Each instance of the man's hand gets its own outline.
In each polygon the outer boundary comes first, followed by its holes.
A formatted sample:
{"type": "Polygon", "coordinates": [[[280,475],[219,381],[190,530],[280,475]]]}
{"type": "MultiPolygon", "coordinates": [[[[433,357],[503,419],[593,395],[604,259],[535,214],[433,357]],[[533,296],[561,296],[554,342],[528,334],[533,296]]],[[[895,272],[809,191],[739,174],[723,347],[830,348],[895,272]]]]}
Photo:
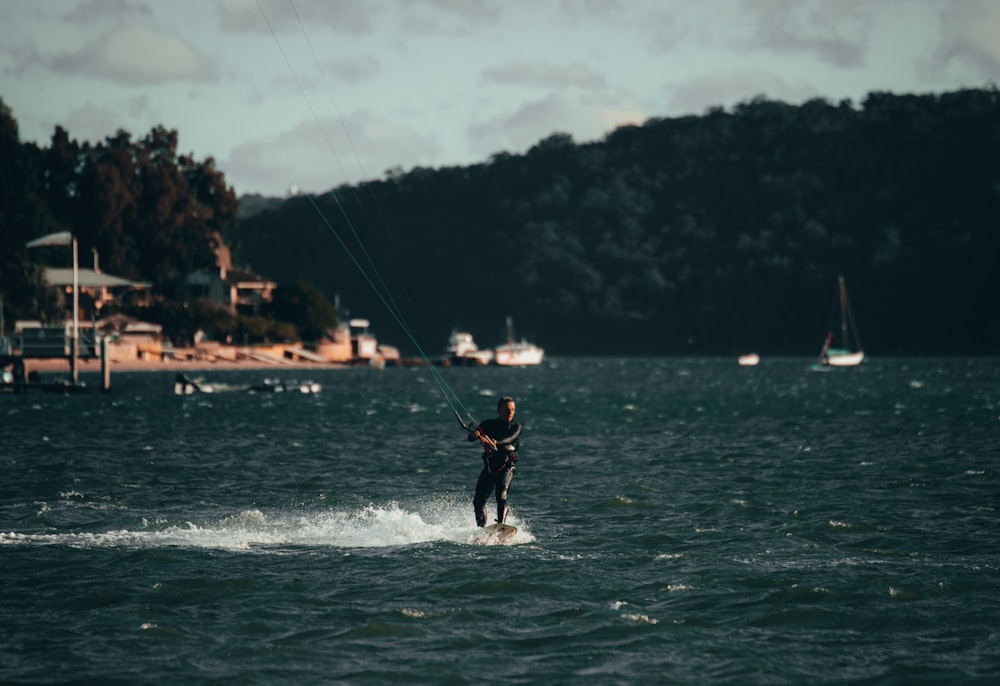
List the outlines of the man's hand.
{"type": "Polygon", "coordinates": [[[474,436],[480,440],[483,444],[488,446],[494,450],[496,450],[496,442],[488,436],[481,432],[478,427],[477,427],[473,433],[474,436]]]}

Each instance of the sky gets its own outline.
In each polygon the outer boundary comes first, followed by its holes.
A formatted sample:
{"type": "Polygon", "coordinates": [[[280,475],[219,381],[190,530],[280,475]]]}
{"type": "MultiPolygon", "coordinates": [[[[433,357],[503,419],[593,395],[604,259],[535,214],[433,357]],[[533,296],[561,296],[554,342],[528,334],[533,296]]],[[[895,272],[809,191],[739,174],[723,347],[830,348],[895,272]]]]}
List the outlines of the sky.
{"type": "Polygon", "coordinates": [[[935,93],[1000,84],[1000,0],[0,0],[0,97],[18,122],[21,140],[47,146],[57,125],[76,140],[96,143],[124,128],[136,140],[158,125],[178,131],[178,153],[213,159],[237,193],[280,197],[292,192],[322,193],[340,184],[384,177],[387,171],[477,164],[498,153],[520,154],[554,133],[569,133],[577,143],[599,140],[616,127],[658,118],[701,114],[713,107],[729,108],[759,96],[794,104],[817,98],[860,105],[869,92],[935,93]]]}

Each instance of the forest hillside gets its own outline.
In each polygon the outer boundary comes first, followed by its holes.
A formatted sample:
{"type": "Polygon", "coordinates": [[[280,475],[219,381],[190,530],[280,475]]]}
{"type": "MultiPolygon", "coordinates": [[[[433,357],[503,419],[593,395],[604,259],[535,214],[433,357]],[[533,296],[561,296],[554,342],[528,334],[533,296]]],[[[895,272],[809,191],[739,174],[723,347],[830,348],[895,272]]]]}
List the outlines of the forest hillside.
{"type": "Polygon", "coordinates": [[[453,327],[471,331],[481,346],[493,346],[503,338],[505,317],[512,316],[516,331],[555,354],[622,355],[734,354],[807,355],[816,353],[834,323],[838,275],[844,275],[862,341],[870,355],[993,354],[1000,352],[1000,327],[995,306],[1000,248],[1000,93],[994,88],[929,95],[869,94],[861,104],[815,100],[796,106],[763,98],[689,117],[650,119],[644,125],[617,129],[600,142],[577,144],[567,135],[553,134],[523,154],[500,154],[473,166],[389,171],[384,179],[282,201],[241,197],[248,208],[228,238],[240,261],[277,280],[303,279],[373,323],[381,339],[413,349],[390,310],[394,310],[428,354],[439,353],[453,327]]]}

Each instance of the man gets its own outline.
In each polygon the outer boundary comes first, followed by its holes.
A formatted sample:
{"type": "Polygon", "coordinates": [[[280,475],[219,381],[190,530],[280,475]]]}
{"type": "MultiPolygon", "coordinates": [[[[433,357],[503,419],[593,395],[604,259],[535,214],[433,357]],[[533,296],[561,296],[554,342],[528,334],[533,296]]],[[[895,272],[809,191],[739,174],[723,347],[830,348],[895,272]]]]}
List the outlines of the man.
{"type": "Polygon", "coordinates": [[[483,460],[484,466],[477,481],[473,503],[477,526],[482,527],[486,526],[486,502],[491,492],[495,492],[498,523],[504,523],[507,515],[507,494],[516,467],[518,442],[522,428],[520,424],[513,422],[516,407],[514,399],[506,396],[499,399],[497,406],[498,417],[484,421],[473,431],[469,433],[469,441],[479,440],[484,446],[483,460]]]}

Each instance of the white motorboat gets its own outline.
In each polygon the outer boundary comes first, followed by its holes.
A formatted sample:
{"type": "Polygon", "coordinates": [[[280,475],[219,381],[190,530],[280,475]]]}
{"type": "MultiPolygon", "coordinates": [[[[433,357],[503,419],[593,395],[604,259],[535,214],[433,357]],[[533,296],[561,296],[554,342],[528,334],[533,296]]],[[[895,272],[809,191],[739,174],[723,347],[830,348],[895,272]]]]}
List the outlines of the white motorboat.
{"type": "Polygon", "coordinates": [[[448,345],[445,352],[447,357],[453,362],[478,365],[487,365],[495,358],[492,350],[480,350],[474,340],[471,334],[467,332],[453,330],[449,337],[448,345]]]}

